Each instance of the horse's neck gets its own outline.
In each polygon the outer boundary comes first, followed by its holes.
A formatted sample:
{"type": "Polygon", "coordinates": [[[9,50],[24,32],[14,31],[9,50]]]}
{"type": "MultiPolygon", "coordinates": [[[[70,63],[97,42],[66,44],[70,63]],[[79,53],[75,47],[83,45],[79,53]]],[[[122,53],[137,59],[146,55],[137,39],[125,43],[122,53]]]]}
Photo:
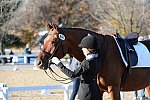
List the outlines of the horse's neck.
{"type": "Polygon", "coordinates": [[[79,43],[81,42],[82,38],[86,36],[88,32],[86,32],[86,30],[79,29],[75,29],[67,28],[68,29],[63,29],[62,28],[61,33],[65,35],[66,39],[65,42],[68,46],[68,50],[67,53],[73,56],[80,61],[82,61],[84,58],[84,56],[82,52],[81,48],[78,47],[79,43]]]}
{"type": "Polygon", "coordinates": [[[94,32],[87,30],[83,29],[71,28],[64,28],[63,30],[62,28],[60,32],[66,36],[66,40],[65,41],[68,46],[69,49],[67,53],[73,56],[79,60],[80,61],[81,61],[85,58],[82,52],[81,48],[78,47],[79,44],[83,38],[84,37],[88,35],[89,34],[90,34],[97,37],[100,45],[104,45],[104,36],[100,34],[98,34],[94,32]]]}

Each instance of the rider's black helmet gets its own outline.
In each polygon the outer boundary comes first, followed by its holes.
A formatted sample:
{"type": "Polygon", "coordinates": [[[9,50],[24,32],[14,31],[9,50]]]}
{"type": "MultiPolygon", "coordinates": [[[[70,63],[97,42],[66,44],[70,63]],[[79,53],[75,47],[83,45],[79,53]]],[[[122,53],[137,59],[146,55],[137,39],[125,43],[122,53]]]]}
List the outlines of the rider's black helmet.
{"type": "Polygon", "coordinates": [[[78,46],[82,48],[96,49],[97,49],[98,45],[97,38],[93,36],[87,36],[83,38],[81,42],[78,46]]]}

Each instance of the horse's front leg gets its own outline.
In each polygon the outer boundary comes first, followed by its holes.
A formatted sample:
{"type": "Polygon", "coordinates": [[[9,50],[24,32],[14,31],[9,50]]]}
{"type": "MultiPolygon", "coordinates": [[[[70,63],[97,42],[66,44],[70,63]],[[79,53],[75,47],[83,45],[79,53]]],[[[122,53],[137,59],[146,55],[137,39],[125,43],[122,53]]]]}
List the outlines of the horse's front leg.
{"type": "Polygon", "coordinates": [[[116,86],[108,86],[108,92],[110,96],[111,100],[121,100],[120,97],[120,87],[116,86]]]}

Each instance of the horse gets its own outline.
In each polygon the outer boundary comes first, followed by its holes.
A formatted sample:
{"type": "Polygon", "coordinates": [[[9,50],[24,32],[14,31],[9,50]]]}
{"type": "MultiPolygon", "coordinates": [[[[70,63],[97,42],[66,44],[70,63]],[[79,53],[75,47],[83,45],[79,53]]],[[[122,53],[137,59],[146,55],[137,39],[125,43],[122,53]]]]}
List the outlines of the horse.
{"type": "MultiPolygon", "coordinates": [[[[123,62],[119,51],[113,36],[109,35],[105,35],[99,34],[90,30],[83,29],[79,28],[60,28],[55,24],[51,25],[47,22],[47,27],[49,31],[48,35],[44,40],[43,48],[39,54],[35,64],[38,68],[45,70],[49,67],[49,60],[54,56],[58,56],[56,57],[60,58],[64,57],[67,54],[71,55],[77,59],[82,62],[85,58],[82,52],[81,48],[78,47],[78,45],[83,38],[89,34],[94,36],[98,39],[100,55],[101,59],[101,63],[99,67],[99,72],[97,76],[97,83],[99,87],[100,90],[101,100],[103,99],[103,93],[107,91],[110,95],[111,100],[120,100],[120,91],[133,91],[141,89],[146,87],[149,89],[148,92],[150,96],[150,69],[149,67],[145,68],[137,68],[131,69],[131,73],[127,75],[126,79],[122,85],[121,87],[121,83],[122,77],[125,70],[125,66],[124,62],[123,62]]],[[[142,42],[146,44],[146,45],[150,44],[150,40],[146,42],[142,42]]]]}

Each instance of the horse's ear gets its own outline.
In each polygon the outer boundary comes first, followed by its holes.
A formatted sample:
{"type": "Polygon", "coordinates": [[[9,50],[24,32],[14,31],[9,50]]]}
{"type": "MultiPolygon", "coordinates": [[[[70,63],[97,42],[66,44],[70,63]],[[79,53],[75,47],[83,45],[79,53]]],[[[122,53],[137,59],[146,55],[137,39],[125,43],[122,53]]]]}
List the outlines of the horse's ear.
{"type": "Polygon", "coordinates": [[[57,27],[56,23],[52,23],[53,28],[57,30],[58,30],[58,25],[57,27]]]}
{"type": "Polygon", "coordinates": [[[49,22],[48,20],[44,20],[43,22],[45,26],[47,26],[48,29],[52,29],[53,27],[49,22]]]}

